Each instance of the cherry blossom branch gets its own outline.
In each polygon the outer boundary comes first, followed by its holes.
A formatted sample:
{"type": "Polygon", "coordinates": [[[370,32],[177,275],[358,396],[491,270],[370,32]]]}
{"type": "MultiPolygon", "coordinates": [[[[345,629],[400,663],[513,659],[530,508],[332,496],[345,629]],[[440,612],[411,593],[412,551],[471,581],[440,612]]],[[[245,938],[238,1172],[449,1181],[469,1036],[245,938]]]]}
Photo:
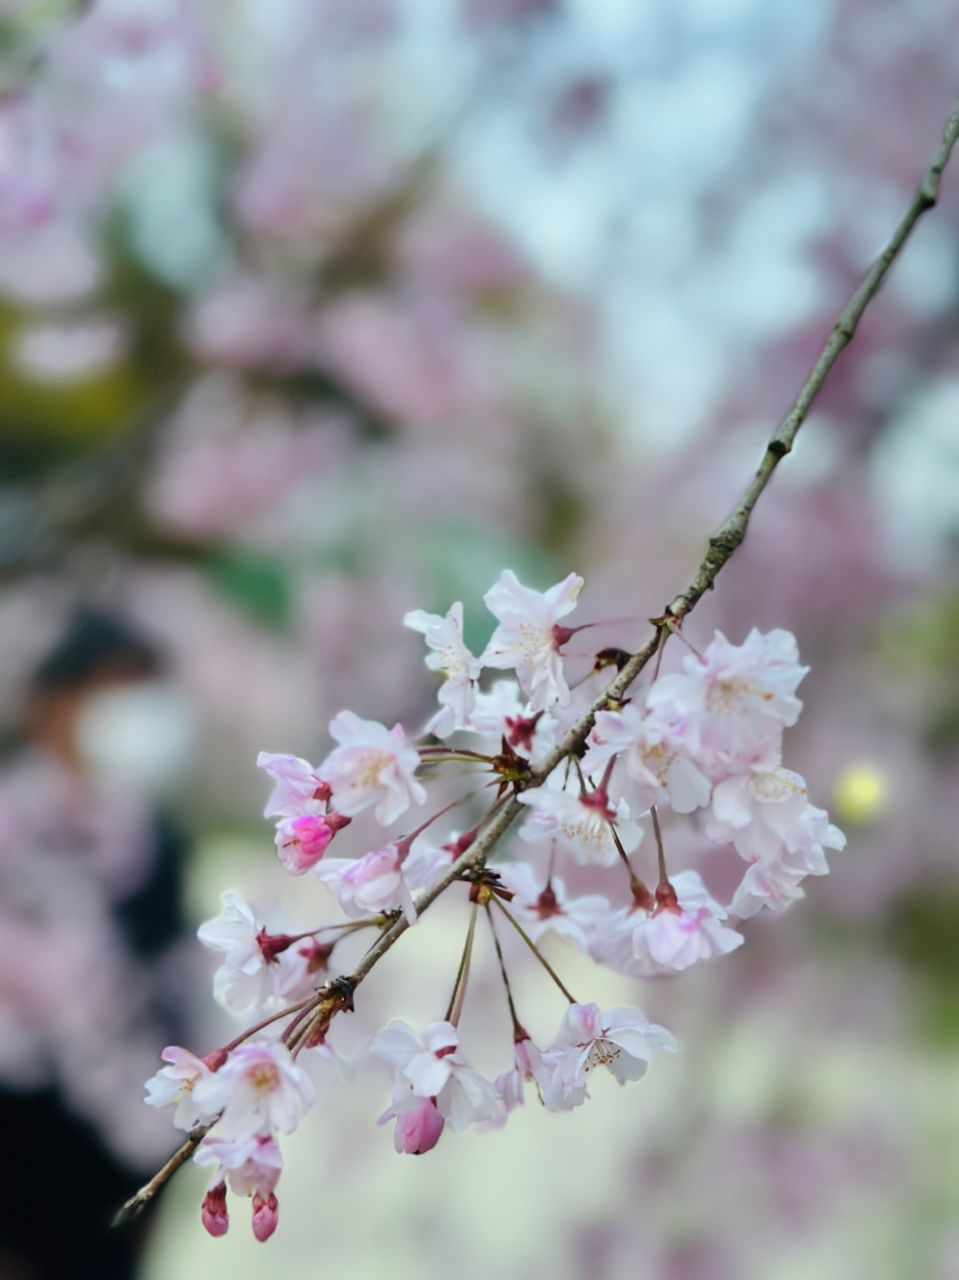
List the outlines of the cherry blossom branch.
{"type": "MultiPolygon", "coordinates": [[[[943,173],[959,136],[959,112],[956,108],[947,121],[940,146],[921,181],[912,202],[885,248],[873,263],[830,332],[820,354],[793,405],[769,439],[760,464],[735,508],[710,538],[705,555],[687,587],[671,601],[661,616],[653,620],[654,632],[646,643],[622,663],[619,673],[575,723],[537,769],[522,766],[514,773],[499,769],[502,781],[513,785],[513,795],[504,792],[489,809],[472,844],[416,902],[417,915],[422,915],[455,881],[476,879],[503,835],[525,809],[516,797],[520,791],[541,786],[562,762],[577,761],[599,710],[616,707],[639,675],[708,590],[744,538],[754,508],[780,461],[791,451],[801,427],[842,351],[854,337],[861,319],[922,215],[936,204],[943,173]]],[[[325,984],[307,1004],[290,1008],[303,1021],[296,1047],[327,1027],[335,1014],[351,1007],[353,992],[411,925],[403,915],[386,927],[352,972],[325,984]]],[[[213,1123],[195,1129],[162,1169],[119,1211],[118,1222],[134,1216],[194,1151],[213,1123]]],[[[531,946],[531,942],[497,897],[496,905],[531,946]]]]}
{"type": "Polygon", "coordinates": [[[216,1122],[211,1122],[197,1126],[157,1173],[127,1201],[118,1210],[112,1222],[114,1228],[120,1227],[134,1220],[159,1192],[163,1186],[194,1153],[206,1135],[213,1127],[216,1122]]]}
{"type": "MultiPolygon", "coordinates": [[[[688,586],[669,603],[652,636],[625,664],[617,676],[549,755],[541,767],[530,774],[526,786],[540,786],[559,763],[581,748],[593,726],[596,712],[618,702],[657,651],[663,627],[678,624],[691,612],[743,540],[753,509],[782,458],[791,452],[801,426],[843,349],[853,338],[861,318],[922,215],[936,204],[943,173],[959,136],[959,107],[948,118],[939,148],[922,179],[908,211],[834,325],[813,368],[791,408],[768,441],[762,461],[735,509],[710,538],[707,551],[688,586]]],[[[416,903],[421,914],[466,871],[482,868],[495,845],[524,808],[513,798],[463,855],[416,903]]],[[[383,934],[349,978],[356,986],[410,926],[404,917],[383,934]]]]}

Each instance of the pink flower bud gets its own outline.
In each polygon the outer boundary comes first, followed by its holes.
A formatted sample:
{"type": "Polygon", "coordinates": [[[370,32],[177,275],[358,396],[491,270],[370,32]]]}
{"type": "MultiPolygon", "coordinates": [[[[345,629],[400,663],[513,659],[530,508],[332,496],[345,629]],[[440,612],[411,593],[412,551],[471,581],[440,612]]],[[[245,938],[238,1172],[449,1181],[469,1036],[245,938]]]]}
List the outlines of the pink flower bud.
{"type": "Polygon", "coordinates": [[[415,1110],[396,1115],[394,1134],[394,1142],[396,1150],[401,1153],[417,1155],[423,1154],[435,1147],[443,1131],[444,1121],[438,1111],[435,1100],[430,1098],[415,1110]]]}
{"type": "MultiPolygon", "coordinates": [[[[333,837],[335,829],[327,815],[302,815],[281,819],[277,825],[276,842],[279,857],[285,868],[293,875],[300,875],[314,866],[323,856],[333,837]]],[[[344,825],[340,815],[336,815],[340,825],[344,825]]]]}
{"type": "Polygon", "coordinates": [[[252,1226],[254,1235],[258,1241],[264,1242],[270,1238],[276,1229],[278,1218],[278,1203],[276,1195],[271,1192],[266,1200],[258,1193],[253,1196],[253,1207],[252,1226]]]}
{"type": "Polygon", "coordinates": [[[214,1237],[221,1237],[227,1233],[229,1225],[229,1216],[226,1205],[227,1188],[225,1182],[220,1182],[208,1191],[201,1206],[201,1218],[203,1225],[209,1234],[214,1237]]]}

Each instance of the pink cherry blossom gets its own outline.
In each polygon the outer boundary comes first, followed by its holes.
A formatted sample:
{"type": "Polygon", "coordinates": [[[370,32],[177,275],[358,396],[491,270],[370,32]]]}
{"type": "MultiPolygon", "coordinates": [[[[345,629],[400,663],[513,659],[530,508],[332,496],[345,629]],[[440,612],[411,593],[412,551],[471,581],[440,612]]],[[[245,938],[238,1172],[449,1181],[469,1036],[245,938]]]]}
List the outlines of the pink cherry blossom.
{"type": "Polygon", "coordinates": [[[654,805],[667,805],[678,813],[688,813],[709,803],[710,782],[686,753],[682,738],[666,719],[630,703],[620,711],[598,711],[589,742],[589,748],[582,765],[585,775],[594,777],[603,770],[613,757],[618,757],[624,776],[613,773],[613,779],[635,813],[644,812],[654,805]]]}
{"type": "Polygon", "coordinates": [[[573,572],[544,593],[523,586],[511,570],[504,570],[499,580],[484,596],[488,609],[501,623],[495,630],[481,659],[483,665],[501,669],[514,669],[521,687],[529,698],[531,712],[547,710],[554,704],[567,705],[570,700],[570,691],[565,678],[560,654],[561,646],[568,637],[568,628],[559,626],[559,621],[574,609],[585,580],[573,572]]]}
{"type": "Polygon", "coordinates": [[[610,913],[610,904],[603,895],[587,895],[577,898],[568,897],[564,881],[553,874],[546,885],[528,864],[521,862],[509,862],[495,867],[502,881],[515,895],[509,906],[533,941],[537,941],[547,933],[553,932],[584,951],[588,950],[588,938],[597,925],[607,919],[610,913]]]}
{"type": "Polygon", "coordinates": [[[303,874],[319,862],[337,831],[350,820],[335,814],[304,815],[296,817],[281,818],[277,824],[275,842],[279,857],[285,868],[293,875],[303,874]]]}
{"type": "Polygon", "coordinates": [[[800,665],[794,635],[782,629],[764,635],[754,628],[741,646],[733,645],[718,630],[701,658],[688,654],[683,661],[684,673],[661,676],[648,691],[647,705],[668,720],[683,738],[691,758],[715,780],[755,766],[775,767],[778,763],[783,728],[795,724],[803,705],[794,692],[808,669],[800,665]]]}
{"type": "Polygon", "coordinates": [[[523,1104],[526,1083],[533,1083],[540,1097],[549,1077],[544,1067],[542,1053],[527,1035],[519,1035],[514,1041],[514,1060],[512,1069],[501,1074],[496,1080],[496,1087],[505,1109],[503,1116],[523,1104]]]}
{"type": "Polygon", "coordinates": [[[211,1074],[208,1064],[187,1050],[176,1046],[167,1046],[161,1053],[161,1059],[169,1065],[163,1067],[145,1084],[147,1105],[158,1108],[174,1107],[173,1123],[178,1129],[189,1130],[199,1123],[212,1119],[212,1114],[204,1111],[197,1105],[194,1095],[194,1085],[211,1074]]]}
{"type": "Polygon", "coordinates": [[[391,843],[380,849],[369,853],[358,859],[325,859],[317,868],[317,875],[332,887],[342,910],[355,919],[395,910],[401,910],[411,923],[416,919],[416,912],[404,872],[404,852],[398,844],[391,843]]]}
{"type": "Polygon", "coordinates": [[[434,1099],[440,1115],[458,1133],[476,1121],[495,1121],[502,1112],[502,1103],[493,1084],[465,1062],[458,1052],[458,1030],[447,1021],[429,1024],[421,1039],[406,1022],[394,1020],[373,1039],[369,1050],[391,1065],[394,1071],[394,1095],[390,1111],[393,1115],[418,1108],[422,1099],[434,1099]]]}
{"type": "Polygon", "coordinates": [[[729,953],[743,944],[743,935],[721,924],[728,914],[708,893],[698,872],[687,870],[673,875],[668,892],[658,891],[656,906],[637,921],[633,934],[633,948],[636,958],[642,963],[648,960],[654,965],[669,970],[682,971],[698,961],[729,953]]]}
{"type": "Polygon", "coordinates": [[[787,858],[765,862],[755,862],[746,871],[729,906],[729,913],[741,919],[748,919],[764,908],[779,914],[806,895],[800,885],[808,873],[803,869],[790,869],[787,858]]]}
{"type": "Polygon", "coordinates": [[[314,1102],[314,1087],[308,1076],[294,1061],[288,1048],[282,1043],[269,1044],[246,1044],[234,1049],[218,1071],[196,1084],[197,1103],[211,1113],[223,1111],[217,1126],[217,1136],[239,1142],[260,1134],[270,1136],[275,1130],[289,1134],[294,1130],[301,1116],[314,1102]]]}
{"type": "Polygon", "coordinates": [[[646,1072],[653,1053],[658,1051],[677,1052],[679,1046],[671,1033],[663,1027],[649,1022],[641,1011],[635,1008],[617,1007],[603,1014],[597,1004],[570,1005],[558,1035],[543,1058],[543,1064],[548,1073],[544,1096],[545,1105],[552,1110],[568,1109],[580,1105],[587,1097],[587,1075],[598,1065],[606,1066],[620,1083],[641,1078],[646,1072]]]}
{"type": "Polygon", "coordinates": [[[841,849],[846,844],[842,833],[829,823],[826,813],[809,803],[805,781],[798,773],[782,768],[768,771],[754,769],[742,776],[728,779],[716,786],[710,812],[705,821],[705,829],[710,838],[720,843],[733,843],[740,855],[750,861],[771,861],[785,852],[804,855],[807,874],[825,874],[828,870],[823,848],[841,849]]]}
{"type": "Polygon", "coordinates": [[[274,787],[264,809],[264,817],[292,818],[321,811],[315,803],[329,799],[329,788],[320,778],[314,767],[302,758],[288,754],[261,752],[257,756],[256,766],[262,769],[274,780],[274,787]]]}
{"type": "Polygon", "coordinates": [[[392,824],[412,803],[423,804],[427,792],[414,776],[420,762],[418,751],[408,744],[404,730],[399,723],[390,729],[375,721],[363,720],[351,711],[341,711],[330,724],[330,733],[340,745],[334,749],[319,768],[319,775],[332,789],[334,803],[340,812],[351,817],[372,806],[377,820],[384,825],[392,824]]]}
{"type": "Polygon", "coordinates": [[[429,1098],[411,1109],[390,1109],[380,1118],[379,1123],[385,1123],[390,1119],[394,1119],[394,1146],[398,1153],[422,1155],[435,1147],[445,1127],[445,1121],[439,1112],[435,1098],[429,1098]]]}
{"type": "Polygon", "coordinates": [[[521,838],[528,841],[556,840],[561,846],[570,850],[582,865],[613,865],[619,856],[612,832],[614,827],[626,853],[634,851],[643,839],[643,829],[631,818],[628,805],[622,799],[612,810],[601,792],[575,793],[561,790],[552,784],[523,791],[519,797],[520,802],[531,807],[533,812],[520,831],[521,838]]]}
{"type": "Polygon", "coordinates": [[[648,908],[635,901],[609,914],[588,936],[589,954],[599,963],[625,975],[644,978],[660,974],[664,971],[647,955],[637,956],[634,946],[634,935],[637,927],[648,914],[648,908]]]}
{"type": "Polygon", "coordinates": [[[427,724],[426,731],[444,738],[457,729],[463,729],[468,725],[475,703],[476,682],[482,669],[480,662],[463,643],[463,606],[461,602],[455,602],[445,617],[418,610],[408,612],[403,619],[404,625],[423,634],[430,652],[425,659],[428,669],[442,673],[446,678],[437,695],[441,708],[427,724]]]}
{"type": "Polygon", "coordinates": [[[457,838],[453,838],[442,846],[438,846],[421,836],[413,844],[402,865],[403,879],[410,890],[428,887],[441,871],[448,869],[452,862],[463,850],[457,851],[457,838]]]}

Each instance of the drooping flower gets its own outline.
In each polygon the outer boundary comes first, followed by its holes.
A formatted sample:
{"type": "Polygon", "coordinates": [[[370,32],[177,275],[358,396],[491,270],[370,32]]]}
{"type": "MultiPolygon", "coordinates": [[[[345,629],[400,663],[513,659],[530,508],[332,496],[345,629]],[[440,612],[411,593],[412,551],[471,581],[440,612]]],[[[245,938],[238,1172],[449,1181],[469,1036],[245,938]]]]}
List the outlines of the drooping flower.
{"type": "Polygon", "coordinates": [[[278,1203],[275,1191],[283,1166],[282,1155],[274,1138],[263,1135],[256,1135],[241,1141],[233,1141],[215,1136],[206,1136],[192,1158],[200,1166],[216,1164],[217,1170],[208,1198],[213,1197],[216,1212],[211,1215],[214,1230],[203,1220],[211,1234],[225,1234],[226,1228],[225,1183],[233,1194],[252,1198],[252,1227],[255,1238],[264,1243],[275,1231],[278,1219],[278,1203]]]}
{"type": "Polygon", "coordinates": [[[606,1066],[620,1083],[641,1078],[646,1072],[653,1053],[658,1051],[677,1052],[677,1041],[666,1028],[650,1022],[640,1010],[628,1007],[618,1007],[603,1013],[595,1003],[570,1005],[559,1033],[542,1060],[548,1075],[544,1096],[545,1105],[552,1110],[568,1109],[579,1105],[588,1097],[587,1076],[597,1066],[606,1066]]]}
{"type": "Polygon", "coordinates": [[[666,719],[630,703],[618,711],[598,711],[588,742],[588,750],[581,766],[586,776],[595,777],[613,757],[618,757],[624,776],[613,774],[613,779],[635,813],[644,812],[654,805],[667,805],[678,813],[688,813],[709,803],[711,789],[709,781],[685,751],[681,735],[666,719]]]}
{"type": "Polygon", "coordinates": [[[410,1109],[389,1108],[379,1119],[378,1123],[382,1124],[394,1119],[394,1146],[398,1153],[418,1155],[424,1154],[435,1147],[445,1127],[445,1121],[439,1112],[435,1098],[429,1098],[410,1109]]]}
{"type": "Polygon", "coordinates": [[[699,961],[726,954],[738,948],[745,941],[741,934],[721,923],[727,916],[725,909],[708,893],[698,872],[687,870],[671,876],[670,884],[657,890],[656,903],[651,912],[639,913],[633,933],[633,950],[637,960],[668,970],[682,971],[699,961]]]}
{"type": "Polygon", "coordinates": [[[282,1155],[275,1138],[262,1134],[255,1134],[238,1141],[222,1137],[215,1132],[203,1138],[193,1157],[193,1162],[200,1166],[217,1165],[233,1194],[241,1196],[268,1195],[276,1189],[283,1167],[282,1155]]]}
{"type": "Polygon", "coordinates": [[[325,804],[330,795],[329,788],[309,762],[295,755],[261,752],[257,756],[256,766],[262,769],[274,780],[274,787],[264,809],[264,816],[286,818],[321,812],[320,804],[325,804]]]}
{"type": "Polygon", "coordinates": [[[633,940],[637,925],[644,919],[654,902],[653,895],[648,893],[648,904],[635,901],[610,913],[588,936],[589,954],[598,962],[620,973],[634,977],[651,977],[664,971],[647,956],[641,958],[636,955],[633,940]]]}
{"type": "Polygon", "coordinates": [[[269,935],[257,921],[251,909],[242,896],[232,891],[222,894],[224,909],[221,915],[201,924],[197,931],[198,938],[206,947],[223,954],[223,962],[215,972],[213,984],[214,996],[233,1010],[242,1010],[261,1002],[274,993],[275,959],[288,943],[285,935],[269,935]]]}
{"type": "Polygon", "coordinates": [[[841,832],[829,823],[825,812],[810,804],[804,779],[798,773],[782,768],[769,771],[754,770],[742,776],[725,780],[715,788],[711,809],[704,824],[708,836],[719,843],[733,843],[740,855],[750,861],[768,861],[777,857],[784,851],[806,854],[808,874],[825,874],[828,869],[823,848],[842,848],[845,842],[841,832]]]}
{"type": "Polygon", "coordinates": [[[211,1073],[207,1063],[187,1050],[177,1046],[168,1046],[161,1051],[161,1060],[168,1063],[146,1082],[146,1104],[156,1108],[174,1107],[173,1123],[177,1128],[188,1131],[197,1124],[211,1119],[214,1113],[208,1113],[199,1107],[194,1096],[194,1086],[211,1073]]]}
{"type": "Polygon", "coordinates": [[[807,875],[828,875],[827,849],[842,850],[846,843],[844,834],[829,821],[827,813],[809,802],[803,777],[780,767],[774,770],[753,770],[743,776],[727,779],[715,787],[711,809],[704,822],[707,836],[720,843],[732,843],[741,856],[751,863],[730,906],[731,913],[746,919],[765,906],[778,913],[803,896],[800,884],[807,875]]]}
{"type": "Polygon", "coordinates": [[[352,820],[336,813],[325,813],[281,818],[277,824],[275,841],[279,857],[285,868],[293,875],[301,875],[316,865],[324,855],[335,834],[352,820]]]}
{"type": "Polygon", "coordinates": [[[335,834],[350,822],[350,818],[329,809],[331,790],[306,760],[290,755],[261,752],[257,759],[258,767],[263,768],[274,781],[274,788],[265,807],[264,816],[278,818],[275,836],[275,842],[280,860],[292,875],[304,874],[322,858],[335,834]]]}
{"type": "Polygon", "coordinates": [[[559,621],[574,609],[585,580],[573,572],[544,593],[523,586],[511,570],[504,570],[498,582],[486,593],[484,599],[489,611],[500,621],[480,659],[483,665],[501,669],[514,669],[521,687],[528,697],[531,712],[547,710],[556,703],[566,705],[571,697],[563,669],[560,650],[570,635],[570,629],[559,625],[559,621]]]}
{"type": "Polygon", "coordinates": [[[294,1061],[287,1046],[279,1042],[272,1044],[245,1044],[233,1050],[219,1070],[198,1083],[194,1090],[198,1104],[210,1113],[223,1112],[217,1126],[217,1136],[239,1142],[259,1134],[269,1136],[275,1131],[291,1133],[314,1099],[314,1087],[308,1076],[294,1061]]]}
{"type": "Polygon", "coordinates": [[[556,933],[584,951],[588,950],[588,938],[597,925],[608,918],[611,906],[603,895],[585,895],[578,898],[569,897],[562,879],[553,874],[546,885],[525,862],[509,862],[495,867],[502,881],[514,895],[509,908],[535,943],[548,932],[556,933]]]}
{"type": "Polygon", "coordinates": [[[419,1108],[423,1099],[434,1099],[440,1116],[458,1133],[474,1122],[496,1120],[501,1112],[502,1104],[494,1085],[466,1062],[458,1052],[458,1030],[446,1021],[430,1024],[420,1038],[406,1022],[394,1020],[373,1039],[369,1050],[391,1065],[394,1071],[394,1093],[390,1111],[394,1115],[419,1108]]]}
{"type": "Polygon", "coordinates": [[[534,1084],[541,1099],[543,1089],[548,1082],[549,1074],[544,1067],[542,1053],[528,1035],[517,1033],[514,1043],[514,1060],[512,1069],[497,1077],[495,1084],[506,1114],[524,1103],[525,1084],[530,1083],[534,1084]]]}
{"type": "Polygon", "coordinates": [[[443,673],[445,679],[437,694],[440,709],[427,724],[426,730],[442,738],[457,730],[467,727],[475,705],[476,683],[483,665],[463,643],[463,604],[456,601],[445,617],[418,610],[408,612],[403,619],[404,625],[423,634],[430,652],[425,659],[428,668],[443,673]]]}
{"type": "Polygon", "coordinates": [[[809,873],[803,869],[789,868],[787,857],[766,862],[755,862],[747,869],[729,906],[730,914],[741,919],[750,918],[764,908],[779,914],[806,895],[800,885],[809,873]]]}
{"type": "Polygon", "coordinates": [[[351,711],[342,711],[330,722],[330,733],[339,744],[318,769],[320,777],[330,786],[337,810],[350,818],[372,806],[377,822],[387,826],[395,821],[412,803],[421,804],[426,800],[426,792],[415,776],[420,760],[418,752],[409,744],[402,726],[398,724],[390,729],[375,721],[363,720],[351,711]]]}
{"type": "Polygon", "coordinates": [[[688,654],[683,661],[684,672],[660,677],[647,693],[647,705],[666,719],[681,735],[690,756],[714,781],[756,767],[775,768],[779,762],[782,730],[796,723],[803,705],[794,692],[808,669],[800,664],[794,635],[782,629],[764,635],[753,628],[742,645],[734,645],[718,630],[701,658],[688,654]]]}
{"type": "Polygon", "coordinates": [[[519,801],[531,807],[533,812],[520,831],[520,837],[528,841],[556,840],[561,846],[570,850],[582,865],[612,865],[619,856],[613,834],[613,827],[626,853],[634,851],[643,839],[643,829],[631,818],[628,805],[622,800],[612,809],[604,792],[599,790],[576,794],[548,785],[522,791],[519,801]]]}
{"type": "Polygon", "coordinates": [[[404,854],[399,844],[391,842],[382,848],[368,853],[359,859],[325,859],[317,868],[317,875],[334,890],[342,910],[354,919],[400,909],[411,923],[416,919],[416,912],[405,875],[404,854]]]}

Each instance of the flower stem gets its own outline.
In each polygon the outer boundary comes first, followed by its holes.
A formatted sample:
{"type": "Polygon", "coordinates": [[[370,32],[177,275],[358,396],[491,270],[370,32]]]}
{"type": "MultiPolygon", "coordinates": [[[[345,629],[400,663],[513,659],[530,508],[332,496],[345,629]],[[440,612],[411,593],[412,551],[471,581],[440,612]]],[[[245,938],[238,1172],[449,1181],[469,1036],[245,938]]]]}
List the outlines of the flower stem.
{"type": "Polygon", "coordinates": [[[499,898],[495,897],[491,900],[498,907],[532,952],[560,990],[571,1004],[577,1003],[575,998],[564,984],[532,939],[526,932],[515,917],[508,910],[499,898]]]}
{"type": "Polygon", "coordinates": [[[463,950],[446,1014],[444,1020],[457,1026],[461,1015],[469,977],[471,958],[474,940],[478,908],[478,903],[473,903],[463,950]]]}
{"type": "Polygon", "coordinates": [[[485,909],[498,961],[512,1023],[514,1039],[518,1039],[526,1034],[525,1029],[519,1021],[516,1010],[504,957],[492,913],[487,902],[485,909]]]}
{"type": "Polygon", "coordinates": [[[659,879],[660,886],[669,883],[663,839],[656,806],[651,806],[650,811],[657,847],[659,879]]]}

